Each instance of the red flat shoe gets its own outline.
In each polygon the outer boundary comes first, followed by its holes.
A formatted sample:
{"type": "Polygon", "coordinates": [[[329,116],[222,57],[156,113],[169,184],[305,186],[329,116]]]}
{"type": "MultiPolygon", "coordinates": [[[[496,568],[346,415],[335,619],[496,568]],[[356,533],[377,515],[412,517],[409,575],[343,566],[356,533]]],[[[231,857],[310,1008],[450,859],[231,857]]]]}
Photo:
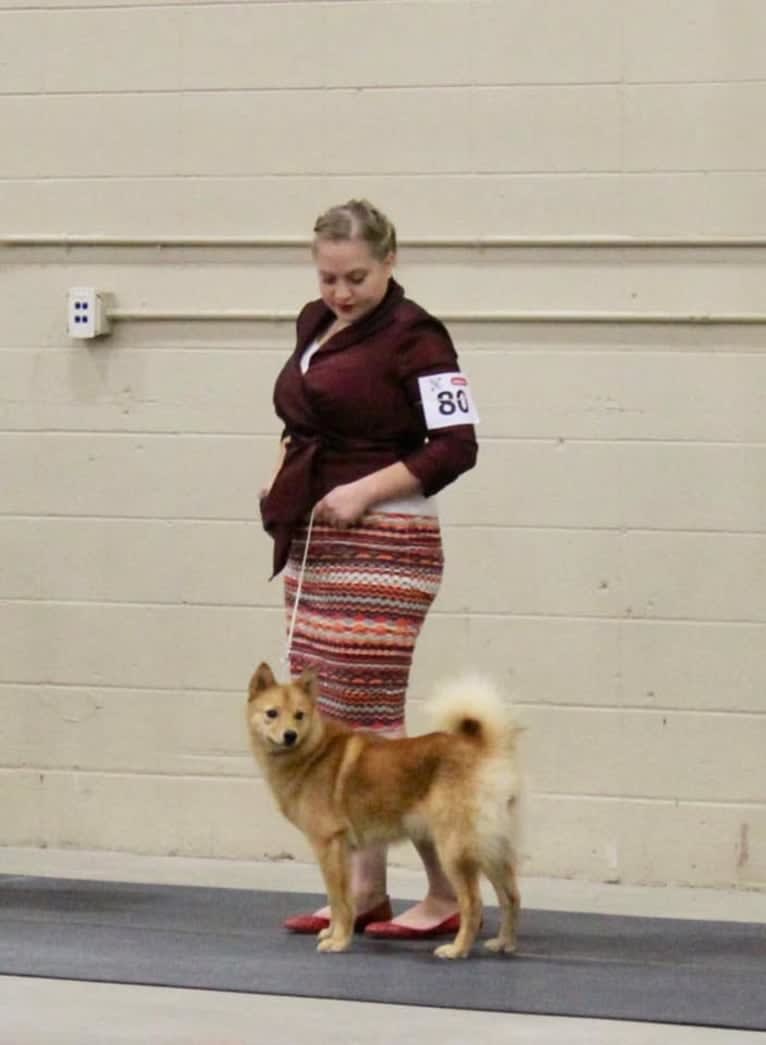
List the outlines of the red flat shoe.
{"type": "MultiPolygon", "coordinates": [[[[283,922],[283,927],[289,931],[298,934],[308,934],[315,935],[329,926],[330,922],[328,918],[317,915],[299,915],[290,917],[283,922]]],[[[362,933],[370,923],[379,922],[392,918],[393,914],[389,898],[387,896],[380,904],[368,911],[357,916],[354,923],[354,932],[362,933]]]]}
{"type": "Polygon", "coordinates": [[[436,925],[426,929],[420,929],[398,924],[390,920],[374,922],[370,922],[364,930],[365,935],[379,939],[393,939],[406,940],[427,939],[447,935],[453,935],[460,929],[460,915],[456,913],[436,925]]]}

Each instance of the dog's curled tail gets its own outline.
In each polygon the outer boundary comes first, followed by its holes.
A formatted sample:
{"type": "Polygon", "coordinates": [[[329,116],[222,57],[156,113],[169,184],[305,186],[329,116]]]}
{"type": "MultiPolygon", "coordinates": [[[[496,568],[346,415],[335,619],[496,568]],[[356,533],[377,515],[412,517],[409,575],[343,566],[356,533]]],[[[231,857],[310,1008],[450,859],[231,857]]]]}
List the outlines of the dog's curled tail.
{"type": "Polygon", "coordinates": [[[479,675],[466,675],[442,685],[426,705],[426,710],[437,729],[461,735],[478,743],[492,753],[513,752],[517,738],[523,730],[508,704],[489,680],[479,675]]]}

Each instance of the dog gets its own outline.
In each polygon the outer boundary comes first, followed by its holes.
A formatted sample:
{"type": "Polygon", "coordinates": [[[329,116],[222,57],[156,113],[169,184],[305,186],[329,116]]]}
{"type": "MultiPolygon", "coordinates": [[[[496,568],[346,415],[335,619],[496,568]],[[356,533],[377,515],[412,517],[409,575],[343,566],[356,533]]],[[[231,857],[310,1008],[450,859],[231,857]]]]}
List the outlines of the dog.
{"type": "Polygon", "coordinates": [[[352,939],[355,913],[350,888],[350,852],[375,843],[431,838],[459,902],[460,926],[454,940],[437,948],[434,953],[441,959],[467,958],[481,924],[480,871],[487,876],[497,895],[501,911],[500,933],[484,945],[492,952],[510,954],[515,950],[517,921],[520,909],[515,843],[521,782],[516,756],[517,738],[521,729],[490,685],[480,680],[449,685],[432,704],[441,731],[411,738],[391,739],[356,731],[323,716],[317,708],[318,682],[311,670],[287,683],[279,684],[267,663],[261,663],[250,680],[247,719],[252,749],[282,813],[307,836],[317,856],[327,890],[331,912],[330,925],[319,934],[319,952],[345,952],[352,939]]]}

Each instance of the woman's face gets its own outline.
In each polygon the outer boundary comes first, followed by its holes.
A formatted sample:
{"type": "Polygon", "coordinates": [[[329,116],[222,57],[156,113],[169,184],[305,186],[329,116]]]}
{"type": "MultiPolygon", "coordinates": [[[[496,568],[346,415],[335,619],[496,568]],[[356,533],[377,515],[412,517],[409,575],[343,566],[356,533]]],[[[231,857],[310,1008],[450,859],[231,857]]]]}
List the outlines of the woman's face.
{"type": "Polygon", "coordinates": [[[385,297],[395,258],[392,252],[384,261],[379,261],[372,255],[366,242],[357,239],[343,240],[328,240],[320,239],[315,242],[313,254],[318,275],[321,298],[337,318],[347,323],[355,322],[374,309],[385,297]]]}

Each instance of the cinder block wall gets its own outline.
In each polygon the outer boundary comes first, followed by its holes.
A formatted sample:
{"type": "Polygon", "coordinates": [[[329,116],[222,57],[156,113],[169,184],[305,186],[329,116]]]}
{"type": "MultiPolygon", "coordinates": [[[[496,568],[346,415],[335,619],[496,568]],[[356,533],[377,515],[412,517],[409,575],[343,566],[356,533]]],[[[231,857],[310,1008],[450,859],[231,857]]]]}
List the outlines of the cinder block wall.
{"type": "Polygon", "coordinates": [[[456,0],[452,2],[36,2],[0,2],[0,714],[0,843],[239,857],[309,856],[302,839],[276,815],[248,757],[241,706],[249,671],[262,657],[277,662],[282,650],[281,588],[266,581],[270,549],[257,520],[257,491],[273,462],[277,427],[269,405],[273,378],[291,346],[291,324],[278,321],[123,320],[106,341],[79,345],[66,339],[63,303],[68,286],[95,284],[124,312],[293,311],[316,290],[304,247],[172,242],[192,238],[307,237],[316,212],[353,194],[366,194],[391,213],[404,240],[432,241],[402,248],[400,276],[409,293],[450,323],[482,413],[480,466],[441,498],[448,567],[444,587],[422,637],[412,681],[411,724],[422,729],[421,701],[437,679],[474,665],[496,676],[525,718],[531,790],[525,848],[529,873],[639,882],[762,885],[766,880],[766,657],[766,325],[740,321],[763,312],[765,247],[708,242],[766,236],[764,5],[758,0],[456,0]],[[688,246],[441,246],[432,240],[520,236],[681,238],[688,246]],[[609,323],[514,322],[509,314],[570,311],[616,315],[609,323]],[[625,323],[632,314],[733,315],[729,324],[625,323]]]}

